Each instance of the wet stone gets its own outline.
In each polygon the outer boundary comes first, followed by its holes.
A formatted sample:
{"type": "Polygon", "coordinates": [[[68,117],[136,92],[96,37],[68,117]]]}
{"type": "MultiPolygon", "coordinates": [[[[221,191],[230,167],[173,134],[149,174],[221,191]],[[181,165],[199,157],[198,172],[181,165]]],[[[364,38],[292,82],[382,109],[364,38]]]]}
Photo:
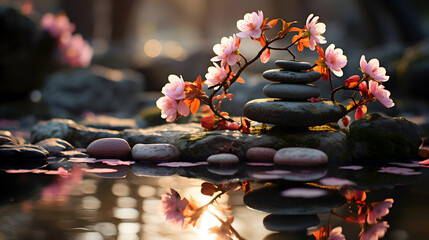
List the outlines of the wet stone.
{"type": "Polygon", "coordinates": [[[308,215],[286,215],[274,214],[270,214],[263,219],[263,223],[265,228],[272,231],[290,231],[305,230],[308,228],[319,224],[320,220],[316,214],[308,215]]]}
{"type": "Polygon", "coordinates": [[[212,155],[207,158],[207,162],[210,164],[221,165],[228,165],[237,164],[239,163],[239,159],[236,155],[228,153],[219,153],[221,154],[216,154],[212,155]]]}
{"type": "Polygon", "coordinates": [[[253,147],[249,149],[248,149],[246,153],[246,157],[248,162],[273,162],[273,158],[277,150],[272,148],[266,147],[253,147]]]}
{"type": "Polygon", "coordinates": [[[174,145],[168,144],[136,144],[132,149],[132,156],[133,160],[138,161],[160,162],[165,161],[176,161],[180,159],[180,153],[178,149],[174,145]]]}
{"type": "Polygon", "coordinates": [[[131,153],[131,149],[127,141],[121,138],[104,138],[93,141],[89,144],[86,151],[89,155],[98,158],[129,158],[131,153]]]}
{"type": "Polygon", "coordinates": [[[272,70],[268,70],[263,73],[263,77],[268,80],[276,82],[289,83],[311,83],[320,79],[321,75],[320,73],[316,71],[300,72],[296,72],[288,71],[280,69],[270,69],[272,70]]]}
{"type": "Polygon", "coordinates": [[[330,101],[322,101],[313,103],[311,102],[286,102],[273,98],[269,98],[265,99],[256,99],[249,102],[245,105],[243,110],[246,117],[252,120],[264,123],[274,124],[279,126],[294,127],[305,127],[323,125],[330,122],[336,122],[346,114],[346,110],[344,106],[340,104],[335,104],[330,101]]]}
{"type": "Polygon", "coordinates": [[[4,145],[0,146],[0,161],[3,160],[8,160],[15,159],[25,160],[36,159],[34,160],[41,159],[45,159],[47,158],[49,154],[46,150],[41,147],[33,145],[4,145]]]}
{"type": "Polygon", "coordinates": [[[42,147],[49,152],[50,155],[57,156],[60,152],[74,149],[74,147],[69,143],[68,142],[58,138],[50,138],[41,141],[35,144],[36,145],[42,147]]]}
{"type": "Polygon", "coordinates": [[[322,165],[328,163],[328,156],[324,152],[317,149],[297,147],[290,147],[288,148],[283,148],[277,151],[275,155],[273,160],[275,164],[281,165],[292,166],[309,166],[322,165]]]}
{"type": "Polygon", "coordinates": [[[320,89],[314,85],[308,84],[290,84],[276,83],[272,83],[267,85],[263,88],[263,92],[265,96],[272,98],[280,98],[284,100],[306,100],[312,97],[316,98],[320,96],[320,89]]]}
{"type": "Polygon", "coordinates": [[[312,68],[312,66],[311,64],[307,62],[303,62],[287,60],[276,60],[275,63],[277,66],[286,70],[293,71],[299,71],[308,70],[312,68]]]}

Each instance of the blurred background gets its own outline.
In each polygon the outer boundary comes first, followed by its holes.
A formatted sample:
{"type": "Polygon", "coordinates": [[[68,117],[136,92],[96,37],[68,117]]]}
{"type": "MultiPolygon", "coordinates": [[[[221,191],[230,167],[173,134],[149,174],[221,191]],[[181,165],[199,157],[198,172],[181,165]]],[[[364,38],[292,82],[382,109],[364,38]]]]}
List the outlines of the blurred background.
{"type": "MultiPolygon", "coordinates": [[[[308,14],[315,13],[327,26],[326,37],[328,44],[333,43],[343,50],[349,61],[344,70],[344,78],[334,78],[334,85],[338,86],[349,76],[359,73],[359,59],[363,53],[367,59],[378,58],[391,77],[386,86],[392,93],[396,106],[387,110],[380,103],[368,104],[370,111],[382,111],[389,115],[429,116],[428,109],[429,43],[427,37],[429,30],[429,2],[422,0],[407,1],[399,0],[329,0],[325,1],[307,0],[268,0],[264,1],[248,0],[219,0],[215,1],[201,0],[6,0],[0,0],[0,119],[4,121],[12,119],[36,120],[57,117],[64,118],[81,119],[93,114],[104,114],[120,118],[141,117],[149,113],[160,113],[153,107],[169,74],[182,75],[186,81],[193,81],[199,75],[204,76],[211,63],[209,59],[215,55],[211,49],[223,37],[237,33],[236,23],[245,13],[261,10],[268,19],[281,18],[287,21],[297,21],[296,27],[304,27],[308,14]],[[93,59],[88,67],[68,67],[56,63],[52,41],[46,38],[40,26],[41,17],[48,12],[56,14],[65,13],[76,26],[75,33],[80,33],[93,49],[93,59]]],[[[268,64],[255,63],[242,75],[248,84],[231,87],[235,99],[224,108],[233,115],[242,115],[242,105],[252,99],[262,97],[262,88],[267,82],[262,79],[262,72],[275,67],[274,60],[291,58],[287,52],[275,52],[268,64]]],[[[259,48],[259,43],[244,39],[239,50],[249,58],[253,58],[259,48]]],[[[293,48],[298,60],[312,62],[317,59],[317,53],[306,50],[300,54],[293,48]]],[[[329,98],[329,86],[327,82],[320,81],[316,84],[322,88],[322,97],[329,98]]],[[[292,32],[285,40],[278,42],[277,46],[285,46],[291,43],[292,32]]]]}

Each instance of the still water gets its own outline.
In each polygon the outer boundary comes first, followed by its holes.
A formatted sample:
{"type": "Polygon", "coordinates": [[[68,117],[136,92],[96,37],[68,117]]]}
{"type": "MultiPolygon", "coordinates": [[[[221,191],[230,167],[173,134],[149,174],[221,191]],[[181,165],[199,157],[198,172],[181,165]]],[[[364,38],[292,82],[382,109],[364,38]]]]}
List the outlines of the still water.
{"type": "Polygon", "coordinates": [[[62,239],[80,240],[117,239],[123,240],[144,239],[154,240],[171,239],[184,240],[213,239],[326,239],[330,229],[340,230],[345,239],[420,239],[429,239],[429,169],[415,161],[404,165],[387,164],[366,166],[333,166],[310,169],[280,169],[265,163],[224,168],[208,166],[203,163],[191,164],[167,164],[163,166],[107,160],[98,162],[75,159],[50,159],[48,163],[33,163],[29,166],[12,167],[8,164],[2,164],[0,174],[1,187],[0,208],[0,240],[19,239],[62,239]]]}

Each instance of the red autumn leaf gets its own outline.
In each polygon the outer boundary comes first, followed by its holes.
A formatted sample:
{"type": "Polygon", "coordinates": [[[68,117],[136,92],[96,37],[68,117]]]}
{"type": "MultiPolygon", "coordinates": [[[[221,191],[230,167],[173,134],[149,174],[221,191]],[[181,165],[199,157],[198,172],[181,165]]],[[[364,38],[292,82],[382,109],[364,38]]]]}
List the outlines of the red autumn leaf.
{"type": "Polygon", "coordinates": [[[346,116],[342,118],[342,122],[344,127],[347,127],[348,126],[350,122],[349,118],[347,118],[346,116]]]}
{"type": "Polygon", "coordinates": [[[219,191],[218,187],[213,184],[208,182],[205,182],[201,184],[201,193],[208,196],[212,196],[215,192],[219,191]]]}
{"type": "Polygon", "coordinates": [[[357,120],[363,118],[367,111],[367,107],[364,105],[359,106],[356,110],[355,115],[355,120],[357,120]]]}
{"type": "Polygon", "coordinates": [[[200,122],[201,122],[202,127],[208,130],[210,130],[215,126],[216,122],[216,120],[214,116],[212,115],[210,116],[209,116],[201,118],[200,122]]]}
{"type": "Polygon", "coordinates": [[[357,75],[354,75],[345,80],[344,85],[344,86],[349,88],[353,88],[357,86],[360,79],[361,78],[357,75]]]}

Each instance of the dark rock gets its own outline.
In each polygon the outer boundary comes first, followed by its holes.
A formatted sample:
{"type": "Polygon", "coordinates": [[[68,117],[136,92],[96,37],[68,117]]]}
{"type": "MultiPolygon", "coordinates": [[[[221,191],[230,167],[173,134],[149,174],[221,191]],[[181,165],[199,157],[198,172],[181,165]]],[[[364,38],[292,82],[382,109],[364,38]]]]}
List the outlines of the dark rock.
{"type": "Polygon", "coordinates": [[[256,99],[249,102],[244,106],[244,115],[250,119],[258,122],[274,124],[279,126],[296,127],[304,127],[322,125],[331,122],[336,122],[346,114],[346,108],[341,104],[335,104],[330,101],[322,101],[313,103],[311,102],[283,102],[278,99],[268,98],[266,99],[256,99]]]}
{"type": "Polygon", "coordinates": [[[308,228],[319,224],[320,220],[317,215],[286,215],[270,214],[263,219],[263,223],[265,228],[272,231],[292,231],[305,230],[308,228]]]}
{"type": "Polygon", "coordinates": [[[251,147],[253,148],[249,148],[246,153],[246,157],[248,162],[273,162],[273,158],[275,154],[277,151],[276,149],[265,147],[251,147]]]}
{"type": "Polygon", "coordinates": [[[36,126],[34,126],[31,132],[31,142],[35,143],[45,139],[52,138],[59,138],[64,140],[76,147],[81,147],[85,148],[92,142],[97,139],[104,138],[116,138],[121,137],[121,133],[118,131],[102,129],[97,129],[83,126],[71,120],[65,119],[51,119],[53,120],[39,122],[36,126]]]}
{"type": "Polygon", "coordinates": [[[312,66],[311,64],[307,62],[303,62],[288,60],[276,60],[275,63],[277,66],[286,70],[293,71],[297,71],[308,70],[312,68],[312,66]]]}
{"type": "MultiPolygon", "coordinates": [[[[211,155],[219,153],[232,153],[236,155],[240,158],[244,158],[247,150],[253,147],[268,147],[276,149],[287,147],[306,147],[319,149],[327,154],[330,162],[344,161],[348,159],[347,152],[347,138],[344,133],[327,126],[320,126],[318,127],[312,127],[306,130],[296,130],[284,128],[274,128],[268,132],[259,134],[249,134],[236,131],[212,131],[208,132],[201,129],[193,133],[180,133],[175,136],[171,136],[174,140],[173,144],[177,147],[184,157],[186,159],[190,161],[206,160],[211,155]]],[[[184,128],[189,125],[191,126],[194,124],[184,124],[179,128],[184,128]]]]}
{"type": "Polygon", "coordinates": [[[131,155],[131,148],[126,140],[119,138],[102,138],[94,141],[90,143],[87,147],[86,152],[91,156],[98,158],[129,158],[131,155]]]}
{"type": "Polygon", "coordinates": [[[90,127],[102,129],[116,130],[120,131],[126,129],[136,129],[137,127],[137,123],[135,119],[123,119],[110,116],[103,115],[99,116],[95,116],[87,117],[79,123],[81,124],[90,127]]]}
{"type": "Polygon", "coordinates": [[[407,159],[416,158],[419,147],[422,141],[416,124],[401,117],[396,118],[380,116],[382,115],[375,113],[368,115],[364,118],[353,122],[349,127],[350,131],[349,141],[352,157],[353,159],[366,160],[384,160],[407,159]]]}
{"type": "Polygon", "coordinates": [[[1,146],[0,147],[0,160],[9,160],[13,159],[20,160],[18,159],[26,160],[35,159],[35,160],[46,159],[50,153],[41,147],[33,145],[3,145],[1,146]]]}
{"type": "Polygon", "coordinates": [[[288,83],[311,83],[316,81],[320,79],[321,75],[322,74],[316,71],[300,72],[295,72],[278,69],[270,69],[272,70],[268,70],[263,73],[263,77],[268,80],[277,82],[288,83]]]}
{"type": "Polygon", "coordinates": [[[167,143],[174,144],[178,139],[184,135],[204,131],[200,124],[195,123],[183,124],[177,124],[173,123],[171,124],[165,124],[160,126],[152,127],[144,129],[127,129],[122,132],[124,139],[132,146],[138,143],[148,144],[153,143],[167,143]]]}
{"type": "Polygon", "coordinates": [[[306,84],[292,84],[276,83],[272,83],[265,86],[263,90],[264,95],[271,98],[280,98],[284,100],[306,100],[312,97],[316,98],[320,96],[320,89],[314,85],[306,84]]]}
{"type": "MultiPolygon", "coordinates": [[[[287,190],[287,187],[279,186],[269,186],[248,192],[244,197],[244,203],[249,207],[261,211],[275,214],[294,215],[315,214],[327,212],[345,203],[345,199],[337,190],[326,190],[326,195],[312,198],[294,197],[285,197],[281,195],[281,192],[287,190]]],[[[312,187],[307,187],[310,189],[317,189],[312,187]]]]}
{"type": "Polygon", "coordinates": [[[48,151],[51,156],[58,156],[59,153],[66,150],[71,150],[75,148],[69,143],[68,142],[58,138],[48,138],[34,144],[43,148],[48,151]]]}
{"type": "Polygon", "coordinates": [[[143,90],[143,76],[135,71],[111,69],[100,66],[93,66],[89,68],[53,73],[48,79],[42,91],[44,102],[48,105],[52,117],[60,117],[64,118],[81,116],[84,111],[89,111],[97,113],[113,113],[119,116],[129,116],[138,112],[138,94],[143,90]]]}
{"type": "Polygon", "coordinates": [[[0,136],[0,145],[9,144],[15,144],[15,141],[10,137],[4,136],[0,136]]]}

